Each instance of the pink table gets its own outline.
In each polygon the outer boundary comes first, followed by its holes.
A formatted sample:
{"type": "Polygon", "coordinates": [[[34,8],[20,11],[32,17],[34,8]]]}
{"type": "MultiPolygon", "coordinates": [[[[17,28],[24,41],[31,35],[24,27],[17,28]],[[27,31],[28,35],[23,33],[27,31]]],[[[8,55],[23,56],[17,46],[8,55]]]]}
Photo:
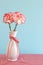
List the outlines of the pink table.
{"type": "Polygon", "coordinates": [[[14,62],[15,61],[8,61],[6,56],[4,55],[0,55],[0,65],[43,65],[43,54],[21,54],[18,59],[18,60],[14,62]]]}

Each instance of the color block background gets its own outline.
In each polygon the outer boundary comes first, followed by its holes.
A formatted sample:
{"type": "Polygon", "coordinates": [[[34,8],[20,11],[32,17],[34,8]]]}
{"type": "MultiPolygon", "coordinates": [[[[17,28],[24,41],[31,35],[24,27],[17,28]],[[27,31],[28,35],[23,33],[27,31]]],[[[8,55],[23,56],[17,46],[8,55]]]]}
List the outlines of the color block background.
{"type": "MultiPolygon", "coordinates": [[[[26,23],[22,25],[18,25],[17,31],[18,29],[17,37],[20,41],[19,45],[21,53],[34,54],[43,54],[43,0],[1,0],[0,3],[0,54],[2,54],[6,53],[6,49],[8,45],[9,41],[9,29],[7,24],[3,23],[3,17],[4,13],[11,12],[19,11],[25,15],[26,17],[26,23]]],[[[13,25],[12,28],[14,27],[14,24],[11,25],[13,25]]]]}

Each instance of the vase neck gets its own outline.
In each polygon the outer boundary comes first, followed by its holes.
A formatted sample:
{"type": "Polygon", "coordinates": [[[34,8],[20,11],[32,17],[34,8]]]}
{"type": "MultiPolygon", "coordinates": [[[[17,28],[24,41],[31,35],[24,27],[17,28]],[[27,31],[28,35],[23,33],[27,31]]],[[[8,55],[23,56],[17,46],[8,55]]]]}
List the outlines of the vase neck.
{"type": "Polygon", "coordinates": [[[19,41],[16,37],[17,33],[17,31],[10,31],[10,39],[13,40],[17,43],[19,43],[19,41]]]}
{"type": "Polygon", "coordinates": [[[10,36],[15,37],[16,37],[17,33],[17,31],[10,31],[10,36]]]}

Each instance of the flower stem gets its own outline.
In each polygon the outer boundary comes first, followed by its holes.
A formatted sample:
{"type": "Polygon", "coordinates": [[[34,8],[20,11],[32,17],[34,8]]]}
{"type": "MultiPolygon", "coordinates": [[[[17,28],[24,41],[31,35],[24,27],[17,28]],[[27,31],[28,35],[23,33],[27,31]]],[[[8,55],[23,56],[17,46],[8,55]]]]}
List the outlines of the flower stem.
{"type": "Polygon", "coordinates": [[[11,27],[9,22],[9,28],[11,32],[11,27]]]}
{"type": "Polygon", "coordinates": [[[16,29],[18,24],[16,23],[14,30],[15,32],[16,29]]]}

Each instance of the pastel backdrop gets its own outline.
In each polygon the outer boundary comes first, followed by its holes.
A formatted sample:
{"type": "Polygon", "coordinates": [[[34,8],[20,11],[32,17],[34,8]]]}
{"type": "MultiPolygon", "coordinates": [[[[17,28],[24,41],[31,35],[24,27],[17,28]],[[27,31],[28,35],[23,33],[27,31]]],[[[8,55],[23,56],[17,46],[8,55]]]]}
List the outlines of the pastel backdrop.
{"type": "MultiPolygon", "coordinates": [[[[17,29],[18,31],[17,37],[20,41],[19,45],[20,49],[20,52],[26,54],[26,53],[29,54],[43,54],[43,0],[1,0],[0,3],[0,54],[5,54],[6,53],[6,49],[8,45],[9,41],[9,28],[7,24],[3,23],[3,17],[4,13],[11,12],[19,11],[19,12],[23,13],[26,17],[26,23],[22,25],[18,25],[17,29]]],[[[14,24],[12,24],[12,29],[14,26],[14,24]]]]}

